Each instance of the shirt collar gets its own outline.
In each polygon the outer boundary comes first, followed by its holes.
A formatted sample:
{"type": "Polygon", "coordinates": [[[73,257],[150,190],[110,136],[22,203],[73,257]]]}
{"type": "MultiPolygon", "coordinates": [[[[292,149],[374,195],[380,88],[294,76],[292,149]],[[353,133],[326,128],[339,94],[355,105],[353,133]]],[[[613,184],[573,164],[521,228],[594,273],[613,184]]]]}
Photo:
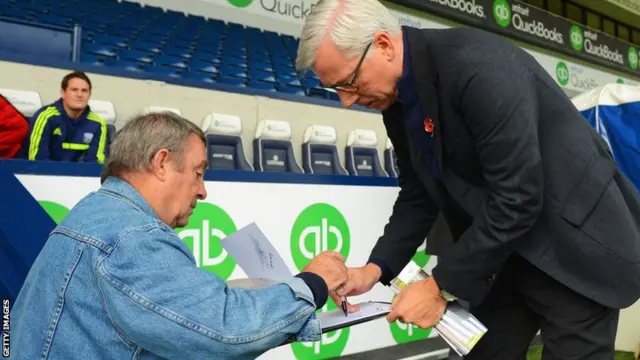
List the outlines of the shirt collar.
{"type": "Polygon", "coordinates": [[[411,67],[411,57],[406,29],[403,26],[402,30],[403,38],[403,70],[402,74],[396,83],[399,94],[398,99],[401,103],[407,104],[416,100],[416,93],[414,87],[413,73],[411,67]]]}

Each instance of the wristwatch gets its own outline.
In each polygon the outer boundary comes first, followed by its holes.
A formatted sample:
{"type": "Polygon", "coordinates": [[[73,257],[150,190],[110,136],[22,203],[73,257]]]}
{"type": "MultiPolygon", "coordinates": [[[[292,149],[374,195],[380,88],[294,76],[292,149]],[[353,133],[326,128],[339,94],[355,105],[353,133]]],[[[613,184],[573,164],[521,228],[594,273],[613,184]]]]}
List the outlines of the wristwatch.
{"type": "Polygon", "coordinates": [[[442,290],[441,289],[440,294],[447,302],[451,302],[457,299],[454,295],[444,290],[442,290]]]}

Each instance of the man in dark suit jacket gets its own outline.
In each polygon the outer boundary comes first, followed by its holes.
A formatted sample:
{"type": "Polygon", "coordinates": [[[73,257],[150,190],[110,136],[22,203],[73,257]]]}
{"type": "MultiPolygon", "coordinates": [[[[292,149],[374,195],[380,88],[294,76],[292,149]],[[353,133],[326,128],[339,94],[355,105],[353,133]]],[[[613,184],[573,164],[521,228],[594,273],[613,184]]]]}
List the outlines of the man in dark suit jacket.
{"type": "Polygon", "coordinates": [[[469,302],[473,313],[490,329],[467,359],[522,359],[536,332],[541,329],[545,359],[612,359],[619,309],[632,305],[640,296],[640,204],[637,190],[619,171],[605,142],[601,139],[545,70],[525,51],[496,36],[474,29],[421,30],[394,25],[395,20],[377,0],[320,0],[302,31],[297,63],[298,70],[312,68],[324,85],[336,89],[346,108],[354,103],[382,110],[385,128],[397,154],[400,191],[388,224],[371,253],[368,265],[350,270],[350,281],[337,295],[357,296],[371,289],[378,281],[386,285],[402,270],[428,234],[427,251],[439,257],[431,277],[406,288],[395,300],[388,320],[409,322],[424,328],[436,324],[446,308],[446,302],[456,298],[469,302]]]}

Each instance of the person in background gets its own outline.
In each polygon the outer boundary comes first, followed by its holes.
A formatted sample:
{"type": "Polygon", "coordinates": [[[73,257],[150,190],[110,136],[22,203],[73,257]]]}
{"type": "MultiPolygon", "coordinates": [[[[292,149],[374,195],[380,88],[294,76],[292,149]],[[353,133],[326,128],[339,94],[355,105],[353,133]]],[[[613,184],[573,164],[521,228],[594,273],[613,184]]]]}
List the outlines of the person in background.
{"type": "Polygon", "coordinates": [[[523,360],[534,337],[540,329],[545,360],[613,360],[619,312],[640,298],[640,204],[637,190],[617,166],[607,145],[553,79],[529,53],[496,35],[474,28],[422,29],[399,25],[393,14],[378,0],[319,0],[307,18],[299,40],[297,70],[313,69],[323,86],[336,90],[345,108],[355,104],[381,110],[382,119],[397,156],[399,193],[387,226],[362,267],[350,268],[349,282],[331,297],[361,295],[380,282],[386,285],[399,274],[427,237],[427,251],[438,259],[430,277],[405,287],[393,302],[388,321],[400,320],[426,329],[438,323],[450,300],[468,301],[472,313],[489,329],[465,360],[523,360]]]}
{"type": "Polygon", "coordinates": [[[318,341],[321,335],[320,323],[314,312],[325,305],[329,294],[347,281],[347,270],[342,255],[335,252],[324,252],[316,257],[297,275],[283,282],[260,288],[229,287],[220,277],[196,266],[193,254],[174,229],[186,226],[198,201],[207,197],[203,176],[207,168],[206,142],[204,133],[193,123],[173,113],[152,113],[134,118],[117,133],[101,179],[101,188],[82,199],[53,232],[35,261],[15,302],[11,316],[11,353],[14,360],[43,358],[54,359],[254,359],[264,352],[289,341],[318,341]]]}
{"type": "Polygon", "coordinates": [[[0,158],[9,159],[16,157],[20,152],[21,147],[29,130],[28,120],[23,116],[21,112],[12,105],[4,96],[0,95],[0,158]]]}
{"type": "Polygon", "coordinates": [[[30,120],[30,131],[22,153],[28,160],[78,161],[104,163],[107,144],[107,130],[105,121],[90,109],[88,103],[91,95],[92,87],[91,81],[85,73],[76,71],[68,74],[62,79],[59,100],[38,110],[30,120]]]}

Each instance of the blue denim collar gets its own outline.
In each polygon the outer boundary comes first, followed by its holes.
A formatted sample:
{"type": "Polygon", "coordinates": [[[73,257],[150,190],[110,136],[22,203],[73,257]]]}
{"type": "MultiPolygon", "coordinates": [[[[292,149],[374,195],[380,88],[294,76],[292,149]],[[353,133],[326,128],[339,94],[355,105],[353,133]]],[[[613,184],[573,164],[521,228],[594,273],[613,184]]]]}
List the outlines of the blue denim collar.
{"type": "Polygon", "coordinates": [[[108,192],[111,194],[119,197],[130,202],[144,213],[156,219],[167,226],[167,224],[161,221],[156,213],[146,199],[144,199],[138,190],[126,181],[118,177],[110,176],[104,182],[100,191],[108,192]]]}

